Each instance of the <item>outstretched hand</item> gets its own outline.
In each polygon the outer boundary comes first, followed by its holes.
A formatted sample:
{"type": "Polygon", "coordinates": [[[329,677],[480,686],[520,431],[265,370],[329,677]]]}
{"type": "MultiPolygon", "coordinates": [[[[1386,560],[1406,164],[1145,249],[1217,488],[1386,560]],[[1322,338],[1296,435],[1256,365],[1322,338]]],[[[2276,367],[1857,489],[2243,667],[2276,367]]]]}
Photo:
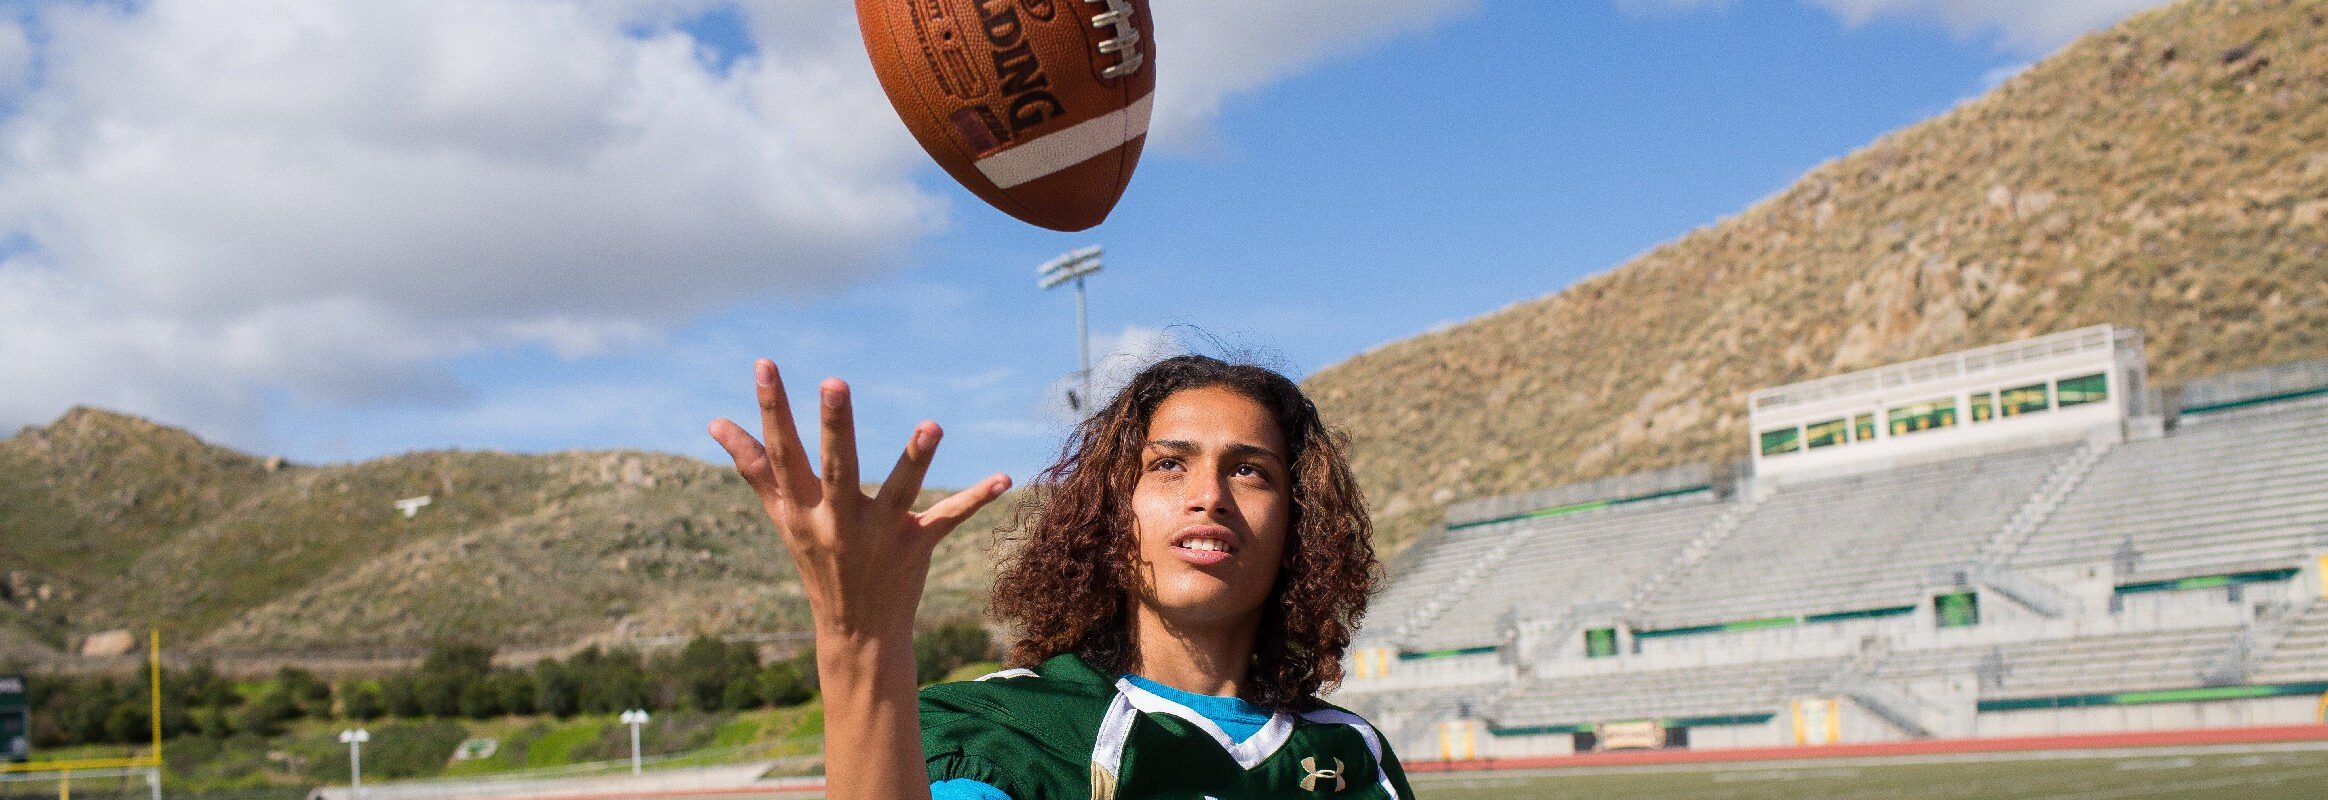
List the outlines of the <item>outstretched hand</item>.
{"type": "Polygon", "coordinates": [[[1008,475],[996,474],[917,513],[911,509],[943,432],[933,421],[917,424],[901,456],[875,496],[867,496],[861,488],[849,386],[835,378],[819,384],[821,470],[812,471],[775,364],[763,358],[754,364],[764,444],[733,422],[722,418],[710,424],[709,432],[726,449],[787,543],[803,582],[820,639],[830,635],[852,639],[911,636],[914,614],[927,579],[933,548],[948,533],[1011,486],[1008,475]]]}

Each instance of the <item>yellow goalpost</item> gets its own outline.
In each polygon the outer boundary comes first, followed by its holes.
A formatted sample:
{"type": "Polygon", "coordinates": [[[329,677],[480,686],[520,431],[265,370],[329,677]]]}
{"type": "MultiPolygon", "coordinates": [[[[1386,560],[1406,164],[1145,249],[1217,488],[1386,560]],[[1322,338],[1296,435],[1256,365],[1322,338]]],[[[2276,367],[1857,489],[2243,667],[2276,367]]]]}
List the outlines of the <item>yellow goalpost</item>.
{"type": "Polygon", "coordinates": [[[0,780],[51,780],[40,776],[54,772],[60,800],[70,800],[72,779],[75,772],[85,773],[84,777],[125,776],[145,773],[154,799],[160,800],[163,759],[161,719],[161,674],[159,630],[150,629],[149,654],[151,749],[146,755],[121,758],[63,760],[14,764],[0,763],[0,780]]]}

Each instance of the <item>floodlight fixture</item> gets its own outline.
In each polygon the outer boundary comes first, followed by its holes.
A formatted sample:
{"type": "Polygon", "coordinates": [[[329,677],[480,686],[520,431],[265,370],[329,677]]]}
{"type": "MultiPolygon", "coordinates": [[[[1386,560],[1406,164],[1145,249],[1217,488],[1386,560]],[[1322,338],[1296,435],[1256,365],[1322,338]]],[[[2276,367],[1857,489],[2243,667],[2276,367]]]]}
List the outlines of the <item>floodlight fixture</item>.
{"type": "Polygon", "coordinates": [[[362,744],[370,740],[369,731],[361,727],[344,730],[338,736],[339,741],[349,746],[351,766],[351,798],[360,798],[363,794],[361,783],[360,750],[362,744]]]}
{"type": "Polygon", "coordinates": [[[1072,281],[1076,292],[1080,395],[1070,392],[1070,407],[1079,413],[1091,400],[1091,374],[1086,299],[1083,279],[1101,271],[1103,248],[1097,244],[1069,252],[1038,267],[1038,289],[1047,290],[1072,281]]]}
{"type": "Polygon", "coordinates": [[[649,721],[649,713],[643,709],[630,709],[621,713],[618,721],[630,725],[632,774],[635,776],[642,774],[640,726],[649,721]]]}

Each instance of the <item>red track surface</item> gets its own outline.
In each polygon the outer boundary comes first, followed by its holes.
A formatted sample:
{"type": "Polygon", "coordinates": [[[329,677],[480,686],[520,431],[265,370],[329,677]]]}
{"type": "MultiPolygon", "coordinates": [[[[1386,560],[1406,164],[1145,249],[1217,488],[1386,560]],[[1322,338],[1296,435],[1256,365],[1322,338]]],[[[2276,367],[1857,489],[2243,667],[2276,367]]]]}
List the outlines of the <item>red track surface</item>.
{"type": "MultiPolygon", "coordinates": [[[[2328,741],[2328,724],[2270,727],[2196,729],[2158,732],[2010,738],[1930,740],[1904,742],[1693,751],[1689,750],[1630,751],[1530,758],[1406,762],[1405,769],[1413,773],[1426,773],[1700,763],[1742,762],[2000,752],[2082,750],[2312,741],[2328,741]]],[[[823,794],[822,784],[793,784],[779,787],[751,786],[642,792],[582,793],[528,796],[522,800],[624,800],[628,798],[663,800],[696,797],[809,797],[823,794]]]]}
{"type": "Polygon", "coordinates": [[[2170,731],[2037,737],[1930,740],[1901,742],[1713,750],[1647,750],[1504,759],[1405,762],[1406,770],[1414,773],[1727,762],[1762,761],[1997,752],[2104,749],[2328,740],[2328,724],[2268,727],[2195,729],[2170,731]]]}

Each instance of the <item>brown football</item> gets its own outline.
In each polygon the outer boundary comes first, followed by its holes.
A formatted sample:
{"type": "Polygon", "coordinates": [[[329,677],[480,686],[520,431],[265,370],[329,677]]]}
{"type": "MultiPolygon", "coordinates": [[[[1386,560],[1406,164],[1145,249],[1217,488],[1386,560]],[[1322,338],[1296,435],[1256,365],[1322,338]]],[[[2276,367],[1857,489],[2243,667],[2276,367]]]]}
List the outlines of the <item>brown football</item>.
{"type": "Polygon", "coordinates": [[[1025,222],[1060,231],[1084,230],[1102,222],[1116,204],[1135,168],[1149,123],[1155,79],[1154,41],[1147,0],[856,0],[857,14],[871,59],[888,98],[916,139],[952,177],[987,203],[1025,222]]]}

